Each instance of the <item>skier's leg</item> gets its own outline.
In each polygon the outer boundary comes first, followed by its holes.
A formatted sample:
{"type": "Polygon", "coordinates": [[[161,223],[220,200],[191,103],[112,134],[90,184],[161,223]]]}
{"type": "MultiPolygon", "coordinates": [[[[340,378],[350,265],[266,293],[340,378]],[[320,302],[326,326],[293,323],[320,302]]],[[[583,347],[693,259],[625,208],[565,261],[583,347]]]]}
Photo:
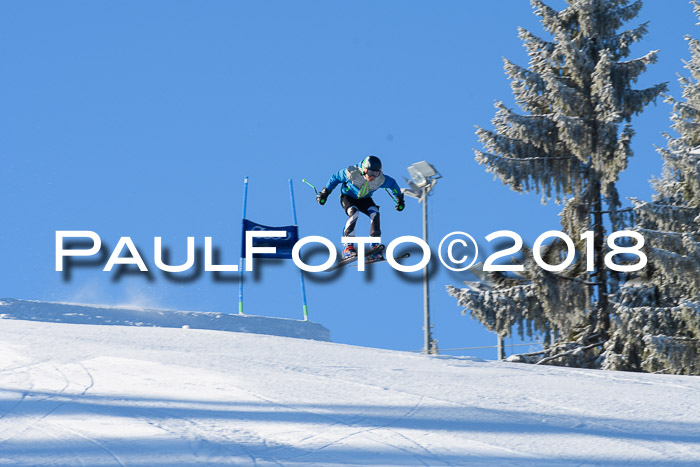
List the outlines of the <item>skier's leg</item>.
{"type": "MultiPolygon", "coordinates": [[[[366,204],[362,207],[364,212],[370,219],[370,228],[369,232],[370,236],[378,238],[381,236],[379,207],[371,199],[367,199],[366,204]]],[[[377,251],[368,256],[368,261],[375,261],[384,259],[383,252],[381,251],[377,251]]],[[[376,248],[380,243],[377,241],[370,245],[372,248],[376,248]]]]}
{"type": "Polygon", "coordinates": [[[381,235],[380,223],[379,206],[377,206],[371,198],[364,198],[357,201],[356,205],[360,211],[369,217],[370,221],[370,228],[369,233],[371,237],[380,237],[381,235]]]}
{"type": "MultiPolygon", "coordinates": [[[[368,209],[369,215],[371,221],[370,226],[370,237],[381,237],[380,222],[380,215],[377,206],[373,206],[368,209]]],[[[383,251],[377,251],[370,255],[367,259],[370,261],[384,260],[383,251]]],[[[371,247],[374,248],[378,246],[380,242],[372,243],[371,247]]]]}
{"type": "Polygon", "coordinates": [[[379,211],[377,206],[372,206],[368,208],[368,215],[370,219],[370,237],[381,237],[380,220],[380,216],[379,211]]]}
{"type": "MultiPolygon", "coordinates": [[[[356,226],[359,215],[359,211],[355,203],[356,200],[346,195],[341,195],[341,203],[348,217],[344,229],[343,236],[348,237],[354,237],[355,235],[356,226]]],[[[351,257],[357,255],[356,250],[353,244],[344,244],[343,258],[351,257]]]]}
{"type": "Polygon", "coordinates": [[[346,209],[346,213],[348,216],[345,226],[344,230],[343,235],[347,237],[354,237],[355,235],[356,226],[359,215],[359,212],[357,208],[352,206],[346,209]]]}

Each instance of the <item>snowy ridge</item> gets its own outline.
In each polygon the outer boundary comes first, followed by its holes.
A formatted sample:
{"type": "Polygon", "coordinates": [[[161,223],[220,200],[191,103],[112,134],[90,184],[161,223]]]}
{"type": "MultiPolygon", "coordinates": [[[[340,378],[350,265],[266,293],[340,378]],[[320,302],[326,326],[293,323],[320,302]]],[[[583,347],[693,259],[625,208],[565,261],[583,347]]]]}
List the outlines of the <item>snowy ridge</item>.
{"type": "Polygon", "coordinates": [[[0,302],[0,318],[80,324],[162,327],[189,327],[195,329],[205,329],[262,334],[326,341],[330,341],[330,332],[320,324],[281,318],[272,318],[260,316],[238,315],[208,312],[168,310],[147,308],[103,306],[22,300],[3,298],[0,302]]]}
{"type": "Polygon", "coordinates": [[[108,322],[121,323],[133,320],[132,309],[75,307],[88,316],[103,316],[101,325],[28,321],[30,306],[54,308],[53,318],[75,319],[68,309],[36,303],[4,300],[4,310],[15,309],[13,319],[0,320],[0,465],[179,466],[197,465],[372,466],[454,465],[557,466],[592,465],[649,467],[663,465],[691,466],[700,464],[700,378],[537,366],[483,361],[471,358],[439,357],[267,335],[186,328],[104,325],[108,322]]]}

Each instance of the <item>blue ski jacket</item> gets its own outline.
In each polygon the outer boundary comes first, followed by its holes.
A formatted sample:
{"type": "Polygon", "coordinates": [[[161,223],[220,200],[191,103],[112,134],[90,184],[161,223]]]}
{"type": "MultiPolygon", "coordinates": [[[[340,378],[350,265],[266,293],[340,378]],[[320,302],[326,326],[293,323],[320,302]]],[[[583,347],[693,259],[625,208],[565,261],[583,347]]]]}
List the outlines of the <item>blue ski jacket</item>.
{"type": "Polygon", "coordinates": [[[355,166],[351,166],[337,172],[331,176],[325,188],[330,192],[338,185],[342,183],[341,193],[357,199],[367,198],[372,196],[374,192],[382,188],[387,188],[395,197],[401,194],[400,188],[395,179],[382,173],[372,181],[366,180],[362,174],[360,167],[355,166]]]}

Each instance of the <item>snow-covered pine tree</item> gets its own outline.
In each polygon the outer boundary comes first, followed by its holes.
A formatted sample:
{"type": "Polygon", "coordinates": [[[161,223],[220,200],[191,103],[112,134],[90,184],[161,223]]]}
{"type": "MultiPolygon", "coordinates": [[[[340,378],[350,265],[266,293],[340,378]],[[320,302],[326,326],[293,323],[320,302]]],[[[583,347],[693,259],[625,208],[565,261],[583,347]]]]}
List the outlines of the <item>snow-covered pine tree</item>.
{"type": "MultiPolygon", "coordinates": [[[[650,266],[645,269],[646,274],[629,281],[611,299],[614,311],[611,329],[612,336],[606,347],[604,368],[700,375],[700,41],[686,36],[690,46],[691,60],[685,64],[691,77],[680,77],[682,100],[666,99],[673,105],[672,128],[680,137],[667,136],[667,147],[658,149],[664,160],[663,175],[653,183],[656,192],[652,202],[633,201],[638,230],[648,243],[647,254],[650,266]]],[[[700,3],[693,1],[695,13],[700,17],[700,3]]]]}
{"type": "MultiPolygon", "coordinates": [[[[563,231],[584,251],[581,235],[587,231],[594,231],[595,264],[593,272],[586,271],[585,258],[563,273],[551,273],[526,263],[526,278],[518,281],[491,272],[492,290],[447,288],[460,304],[489,329],[508,336],[516,323],[522,336],[524,331],[551,332],[559,343],[536,357],[535,361],[574,366],[596,366],[600,361],[601,345],[608,338],[610,307],[608,295],[616,291],[616,282],[604,266],[605,215],[612,230],[622,230],[621,206],[615,184],[632,153],[630,143],[634,131],[628,122],[666,89],[666,83],[639,90],[631,87],[650,64],[656,61],[657,51],[629,61],[630,45],[640,40],[647,31],[647,22],[625,32],[620,30],[624,23],[636,17],[641,7],[641,1],[631,3],[626,0],[567,0],[568,7],[558,12],[538,0],[531,0],[532,7],[553,40],[547,41],[522,28],[518,31],[530,58],[527,69],[505,59],[505,67],[517,103],[526,114],[520,114],[498,101],[493,121],[494,131],[478,128],[477,133],[485,151],[475,150],[477,160],[515,191],[540,193],[543,202],[552,199],[565,205],[561,213],[563,231]]],[[[555,243],[547,251],[551,264],[557,264],[561,246],[555,243]]]]}

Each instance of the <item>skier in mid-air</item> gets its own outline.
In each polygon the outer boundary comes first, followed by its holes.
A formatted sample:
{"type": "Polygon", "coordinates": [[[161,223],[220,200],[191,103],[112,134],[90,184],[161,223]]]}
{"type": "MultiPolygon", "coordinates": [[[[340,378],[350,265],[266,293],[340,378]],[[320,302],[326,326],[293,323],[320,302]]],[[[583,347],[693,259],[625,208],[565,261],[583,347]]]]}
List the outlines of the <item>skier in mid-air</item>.
{"type": "MultiPolygon", "coordinates": [[[[396,211],[402,211],[405,207],[404,197],[397,182],[391,177],[382,173],[382,163],[378,157],[371,155],[364,158],[360,164],[342,169],[330,177],[329,181],[317,196],[317,201],[320,205],[324,205],[329,195],[337,185],[342,184],[340,202],[348,217],[344,230],[344,237],[354,237],[357,220],[360,211],[370,218],[370,237],[381,237],[380,224],[379,206],[374,203],[372,196],[375,191],[385,187],[396,199],[396,211]]],[[[347,243],[343,252],[343,259],[350,258],[357,256],[357,252],[353,244],[347,243]]],[[[368,261],[375,261],[384,259],[382,250],[379,250],[368,256],[368,261]]],[[[380,243],[374,243],[370,246],[371,250],[377,247],[380,243]]]]}

